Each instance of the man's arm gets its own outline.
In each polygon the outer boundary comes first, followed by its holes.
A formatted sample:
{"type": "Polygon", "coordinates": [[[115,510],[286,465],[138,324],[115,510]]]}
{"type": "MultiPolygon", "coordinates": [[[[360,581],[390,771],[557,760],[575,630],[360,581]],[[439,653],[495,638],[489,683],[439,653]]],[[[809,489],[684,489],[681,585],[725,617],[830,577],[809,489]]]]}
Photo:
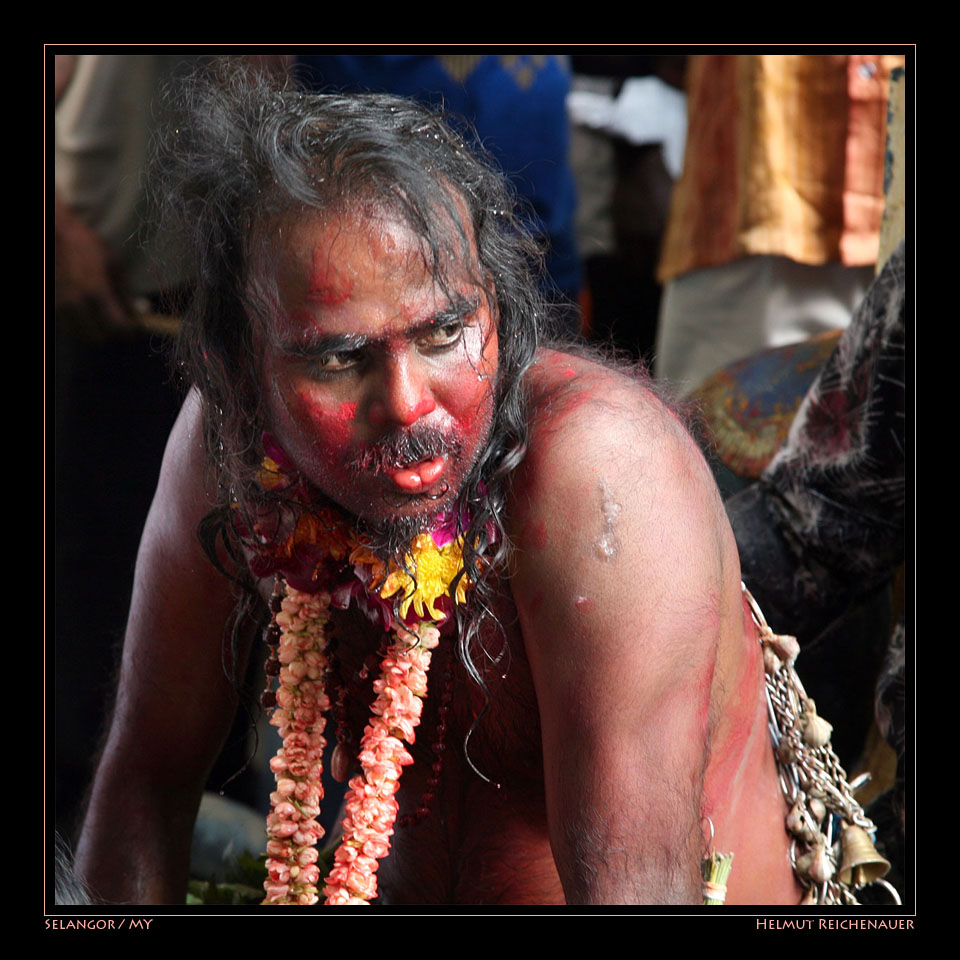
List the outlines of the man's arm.
{"type": "Polygon", "coordinates": [[[608,374],[583,375],[581,371],[565,400],[553,403],[546,418],[541,413],[518,488],[521,513],[514,590],[538,698],[542,729],[548,823],[555,860],[569,903],[700,903],[700,807],[714,672],[723,619],[741,615],[723,602],[725,565],[735,564],[735,544],[721,526],[722,508],[705,463],[674,417],[636,386],[608,374]]]}
{"type": "Polygon", "coordinates": [[[192,829],[206,776],[230,727],[237,700],[222,664],[223,641],[234,602],[230,586],[205,557],[196,536],[196,524],[210,507],[204,487],[206,456],[202,448],[198,399],[193,394],[186,402],[168,443],[158,486],[140,545],[115,707],[109,734],[98,768],[76,858],[77,868],[97,896],[110,901],[145,903],[184,902],[192,829]]]}

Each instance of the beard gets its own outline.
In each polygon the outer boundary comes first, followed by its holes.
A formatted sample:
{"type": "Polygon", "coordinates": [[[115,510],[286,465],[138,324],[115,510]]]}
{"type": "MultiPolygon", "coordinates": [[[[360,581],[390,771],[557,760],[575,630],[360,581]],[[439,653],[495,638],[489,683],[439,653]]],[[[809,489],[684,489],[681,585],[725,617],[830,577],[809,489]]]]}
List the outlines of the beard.
{"type": "Polygon", "coordinates": [[[441,511],[433,510],[425,507],[422,513],[407,515],[387,521],[372,522],[361,519],[358,523],[358,529],[364,534],[369,549],[377,555],[380,560],[387,564],[393,561],[401,568],[405,568],[404,559],[409,552],[411,544],[416,536],[432,527],[441,511]]]}
{"type": "MultiPolygon", "coordinates": [[[[401,565],[415,536],[432,528],[440,514],[455,509],[455,500],[460,491],[455,491],[452,498],[449,485],[444,481],[435,493],[385,495],[384,502],[389,506],[405,508],[402,514],[379,520],[358,518],[358,527],[367,537],[370,548],[385,562],[393,560],[401,565]]],[[[456,462],[462,457],[463,445],[458,436],[421,425],[415,425],[408,429],[391,431],[373,444],[362,447],[347,464],[349,470],[357,476],[405,467],[442,456],[456,462]]]]}
{"type": "Polygon", "coordinates": [[[387,469],[404,467],[443,455],[458,459],[462,452],[462,443],[453,435],[428,427],[416,424],[408,429],[390,431],[373,444],[361,447],[347,465],[350,470],[358,476],[368,472],[379,473],[387,469]]]}

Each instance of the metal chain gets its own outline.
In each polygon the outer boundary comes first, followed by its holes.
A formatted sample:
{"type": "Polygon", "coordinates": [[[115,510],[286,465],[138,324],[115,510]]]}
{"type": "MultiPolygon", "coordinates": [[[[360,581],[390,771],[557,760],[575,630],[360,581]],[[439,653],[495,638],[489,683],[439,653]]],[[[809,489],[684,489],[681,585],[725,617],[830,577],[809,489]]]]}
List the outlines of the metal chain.
{"type": "MultiPolygon", "coordinates": [[[[875,827],[858,802],[829,740],[830,725],[816,716],[814,703],[807,695],[793,665],[800,648],[795,638],[773,633],[755,600],[743,585],[743,593],[747,600],[763,646],[769,726],[782,791],[790,811],[785,827],[792,838],[790,860],[798,881],[805,891],[802,904],[858,904],[853,885],[838,878],[837,873],[841,859],[841,835],[843,825],[856,825],[874,837],[875,827]]],[[[899,900],[893,888],[883,882],[884,886],[899,900]]]]}

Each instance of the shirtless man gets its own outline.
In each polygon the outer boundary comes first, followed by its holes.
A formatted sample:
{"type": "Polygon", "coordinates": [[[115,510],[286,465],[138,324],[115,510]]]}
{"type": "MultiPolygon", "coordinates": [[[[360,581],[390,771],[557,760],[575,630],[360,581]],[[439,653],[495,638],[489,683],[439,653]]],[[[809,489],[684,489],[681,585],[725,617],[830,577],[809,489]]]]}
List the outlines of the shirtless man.
{"type": "MultiPolygon", "coordinates": [[[[693,904],[701,902],[700,860],[708,848],[736,854],[727,903],[797,903],[801,893],[789,866],[784,806],[768,734],[760,644],[741,592],[737,549],[709,470],[681,424],[636,376],[536,343],[538,294],[526,266],[529,250],[499,176],[486,169],[435,116],[390,97],[322,98],[247,89],[237,82],[231,92],[197,87],[194,119],[175,134],[173,175],[194,225],[201,283],[183,339],[193,387],[171,437],[142,542],[115,711],[79,847],[78,871],[106,899],[145,903],[183,902],[193,822],[204,782],[236,708],[235,691],[222,666],[239,589],[207,559],[213,542],[221,565],[268,600],[273,586],[241,516],[282,530],[290,514],[257,479],[266,441],[298,472],[314,506],[334,505],[385,551],[398,555],[440,515],[465,517],[465,564],[476,584],[446,625],[430,671],[431,690],[398,796],[401,818],[377,873],[381,904],[693,904]]],[[[363,667],[386,635],[354,607],[334,614],[337,684],[350,695],[337,726],[345,744],[357,743],[373,697],[363,667]]],[[[241,631],[226,666],[240,673],[251,651],[241,631]]],[[[340,753],[335,773],[352,774],[354,755],[340,753]]]]}

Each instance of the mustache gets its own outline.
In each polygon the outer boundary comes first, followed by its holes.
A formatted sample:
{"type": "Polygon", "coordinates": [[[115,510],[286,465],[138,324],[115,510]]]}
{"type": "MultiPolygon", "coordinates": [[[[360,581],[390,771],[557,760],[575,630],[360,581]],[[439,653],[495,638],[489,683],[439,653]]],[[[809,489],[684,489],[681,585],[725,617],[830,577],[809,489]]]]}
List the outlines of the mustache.
{"type": "Polygon", "coordinates": [[[386,434],[375,443],[361,447],[347,463],[348,468],[355,474],[376,473],[407,466],[440,456],[459,456],[463,446],[456,436],[431,427],[415,426],[406,430],[395,430],[386,434]]]}

